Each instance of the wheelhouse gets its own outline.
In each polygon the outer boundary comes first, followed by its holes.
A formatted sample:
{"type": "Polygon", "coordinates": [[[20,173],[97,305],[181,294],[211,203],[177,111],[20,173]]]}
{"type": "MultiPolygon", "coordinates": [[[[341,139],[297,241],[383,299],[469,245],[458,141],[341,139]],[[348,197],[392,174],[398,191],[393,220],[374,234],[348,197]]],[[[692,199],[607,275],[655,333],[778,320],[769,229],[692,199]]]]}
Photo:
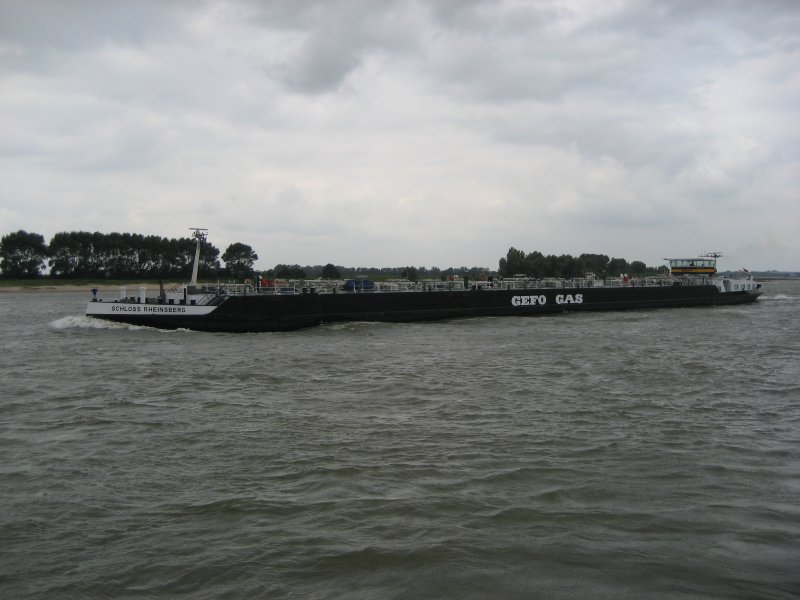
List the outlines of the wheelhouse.
{"type": "Polygon", "coordinates": [[[669,264],[670,270],[673,275],[713,275],[717,273],[716,264],[716,257],[704,257],[700,258],[671,258],[665,259],[669,264]]]}

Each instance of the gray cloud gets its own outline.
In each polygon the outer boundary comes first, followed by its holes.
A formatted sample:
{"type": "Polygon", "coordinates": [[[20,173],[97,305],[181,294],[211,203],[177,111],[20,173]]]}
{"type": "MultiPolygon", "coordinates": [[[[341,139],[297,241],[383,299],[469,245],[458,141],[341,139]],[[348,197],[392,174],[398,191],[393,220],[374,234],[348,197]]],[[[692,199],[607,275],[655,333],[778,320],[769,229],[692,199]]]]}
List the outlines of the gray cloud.
{"type": "Polygon", "coordinates": [[[91,51],[106,45],[136,46],[143,47],[155,40],[163,40],[173,36],[201,2],[179,2],[148,0],[137,2],[100,2],[93,0],[76,0],[68,3],[55,0],[43,0],[39,2],[20,2],[5,0],[0,7],[0,38],[2,45],[0,52],[4,59],[0,64],[5,71],[23,69],[35,71],[58,70],[62,56],[91,51]]]}
{"type": "Polygon", "coordinates": [[[110,3],[85,0],[71,3],[0,2],[0,230],[36,230],[48,236],[65,229],[129,230],[181,236],[189,225],[208,225],[218,246],[238,240],[253,245],[267,268],[277,262],[361,264],[494,264],[509,246],[558,253],[602,252],[657,263],[662,256],[719,247],[750,267],[800,268],[800,247],[794,234],[798,225],[800,80],[797,76],[800,6],[793,2],[483,2],[284,2],[110,3]]]}

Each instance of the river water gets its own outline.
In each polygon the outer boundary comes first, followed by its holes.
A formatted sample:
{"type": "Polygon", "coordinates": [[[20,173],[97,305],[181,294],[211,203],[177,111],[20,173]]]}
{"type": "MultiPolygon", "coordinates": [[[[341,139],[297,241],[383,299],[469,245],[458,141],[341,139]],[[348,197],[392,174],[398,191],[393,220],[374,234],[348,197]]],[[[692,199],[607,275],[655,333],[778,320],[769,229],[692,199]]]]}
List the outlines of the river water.
{"type": "Polygon", "coordinates": [[[0,595],[4,598],[301,598],[305,599],[628,598],[797,598],[800,589],[800,282],[773,282],[759,301],[749,306],[556,315],[532,318],[487,318],[423,324],[338,324],[289,333],[223,334],[155,330],[96,322],[81,316],[89,293],[5,293],[0,296],[2,398],[0,402],[0,595]]]}

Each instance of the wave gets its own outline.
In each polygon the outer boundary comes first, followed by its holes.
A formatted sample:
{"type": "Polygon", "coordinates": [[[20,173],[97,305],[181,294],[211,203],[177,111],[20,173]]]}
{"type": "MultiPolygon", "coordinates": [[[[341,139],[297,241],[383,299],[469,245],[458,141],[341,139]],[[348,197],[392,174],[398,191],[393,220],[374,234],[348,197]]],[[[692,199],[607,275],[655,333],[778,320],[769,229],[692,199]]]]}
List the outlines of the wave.
{"type": "Polygon", "coordinates": [[[153,327],[97,319],[83,315],[70,315],[55,320],[49,323],[49,327],[56,330],[85,329],[110,330],[145,331],[155,331],[163,333],[184,333],[193,334],[197,333],[187,328],[167,329],[161,329],[153,327]]]}
{"type": "Polygon", "coordinates": [[[388,325],[385,323],[374,321],[355,321],[351,322],[345,322],[325,323],[321,324],[323,328],[329,331],[341,331],[364,330],[371,330],[380,327],[384,327],[388,325]]]}
{"type": "Polygon", "coordinates": [[[777,294],[773,296],[763,296],[762,300],[792,301],[796,300],[795,296],[784,294],[777,294]]]}
{"type": "Polygon", "coordinates": [[[102,321],[97,319],[93,319],[85,316],[70,315],[54,320],[48,324],[53,329],[61,330],[72,329],[122,329],[123,327],[119,324],[108,321],[102,321]]]}
{"type": "Polygon", "coordinates": [[[81,315],[70,315],[55,320],[49,323],[50,328],[58,330],[83,329],[131,330],[130,331],[138,330],[153,329],[147,327],[97,319],[81,315]]]}

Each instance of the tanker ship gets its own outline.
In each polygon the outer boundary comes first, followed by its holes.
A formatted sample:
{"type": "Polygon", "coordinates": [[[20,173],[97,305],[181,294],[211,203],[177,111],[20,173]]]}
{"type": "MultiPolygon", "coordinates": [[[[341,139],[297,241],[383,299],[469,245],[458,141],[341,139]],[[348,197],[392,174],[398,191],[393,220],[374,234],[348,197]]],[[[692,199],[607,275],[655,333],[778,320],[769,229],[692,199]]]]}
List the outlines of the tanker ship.
{"type": "Polygon", "coordinates": [[[629,277],[599,278],[591,275],[568,279],[536,279],[524,276],[469,282],[461,280],[411,282],[404,280],[377,282],[366,279],[332,280],[265,280],[260,277],[237,284],[197,284],[201,245],[207,230],[195,229],[196,248],[190,282],[167,289],[160,285],[157,295],[149,295],[145,286],[130,296],[123,286],[117,299],[105,300],[94,290],[85,312],[90,317],[135,325],[167,329],[185,329],[213,332],[269,332],[294,330],[326,323],[362,321],[371,322],[409,322],[492,316],[531,316],[578,311],[598,311],[732,305],[753,302],[762,294],[761,285],[744,270],[739,277],[717,277],[716,261],[722,254],[712,253],[694,258],[666,258],[670,268],[669,276],[633,278],[629,277]]]}

